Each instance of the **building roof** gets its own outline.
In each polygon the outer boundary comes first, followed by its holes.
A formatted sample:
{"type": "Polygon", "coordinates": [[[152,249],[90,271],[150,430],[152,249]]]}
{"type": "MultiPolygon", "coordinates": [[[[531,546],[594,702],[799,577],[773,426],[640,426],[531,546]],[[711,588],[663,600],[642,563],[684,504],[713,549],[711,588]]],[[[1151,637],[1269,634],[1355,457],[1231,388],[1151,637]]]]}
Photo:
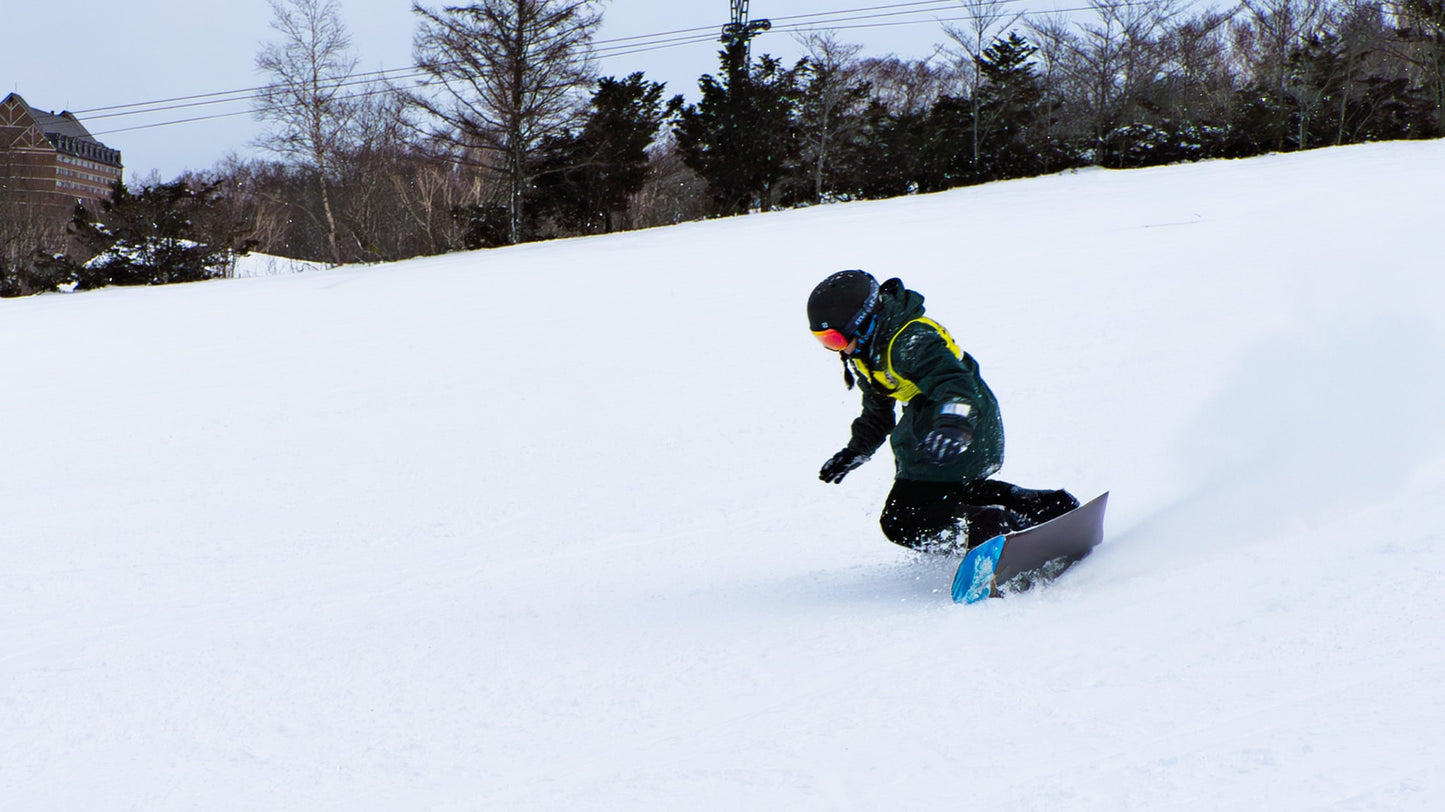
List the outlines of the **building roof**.
{"type": "Polygon", "coordinates": [[[96,140],[74,114],[68,111],[58,113],[42,111],[30,105],[17,93],[11,93],[0,104],[13,100],[19,104],[56,149],[61,152],[121,167],[121,153],[96,140]]]}
{"type": "Polygon", "coordinates": [[[30,113],[42,130],[48,135],[61,135],[93,143],[98,143],[80,121],[70,111],[64,111],[59,114],[44,112],[30,108],[30,113]]]}

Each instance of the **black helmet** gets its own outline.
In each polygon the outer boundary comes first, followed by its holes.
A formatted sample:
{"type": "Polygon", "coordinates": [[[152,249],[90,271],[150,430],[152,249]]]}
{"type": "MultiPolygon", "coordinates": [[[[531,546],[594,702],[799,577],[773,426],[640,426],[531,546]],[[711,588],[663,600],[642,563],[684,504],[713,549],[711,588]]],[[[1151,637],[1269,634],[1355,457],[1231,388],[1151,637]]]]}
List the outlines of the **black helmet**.
{"type": "Polygon", "coordinates": [[[844,345],[856,338],[878,306],[879,284],[870,274],[860,270],[846,270],[832,275],[816,286],[810,295],[807,308],[811,331],[830,349],[842,349],[834,345],[841,339],[844,345]]]}

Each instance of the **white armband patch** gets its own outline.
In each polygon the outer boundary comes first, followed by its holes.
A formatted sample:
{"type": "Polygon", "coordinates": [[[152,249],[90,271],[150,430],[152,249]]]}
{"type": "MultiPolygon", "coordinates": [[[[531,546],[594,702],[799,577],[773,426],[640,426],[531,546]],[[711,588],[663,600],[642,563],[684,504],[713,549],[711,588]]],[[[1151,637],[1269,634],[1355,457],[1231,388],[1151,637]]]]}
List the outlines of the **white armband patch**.
{"type": "Polygon", "coordinates": [[[960,401],[952,401],[944,404],[941,408],[940,414],[948,414],[960,416],[966,418],[971,417],[972,409],[972,405],[966,402],[960,401]]]}

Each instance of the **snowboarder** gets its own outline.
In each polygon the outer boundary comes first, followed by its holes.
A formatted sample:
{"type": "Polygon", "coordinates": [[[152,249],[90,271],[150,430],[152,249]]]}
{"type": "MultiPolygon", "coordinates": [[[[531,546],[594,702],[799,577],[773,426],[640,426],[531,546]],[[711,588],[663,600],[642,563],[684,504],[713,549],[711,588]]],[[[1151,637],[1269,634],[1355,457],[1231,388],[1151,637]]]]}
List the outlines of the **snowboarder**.
{"type": "Polygon", "coordinates": [[[973,357],[961,349],[943,326],[925,316],[924,297],[895,278],[881,284],[861,269],[836,272],[813,289],[807,307],[811,330],[825,348],[840,354],[848,388],[856,381],[862,393],[862,415],[852,422],[850,442],[822,466],[819,477],[834,484],[868,460],[890,435],[897,476],[879,520],[885,536],[896,544],[927,552],[960,553],[995,536],[1046,521],[1078,507],[1078,501],[1065,490],[1029,490],[990,477],[1003,466],[1004,435],[998,404],[973,357]],[[895,400],[904,403],[901,420],[895,418],[895,400]]]}

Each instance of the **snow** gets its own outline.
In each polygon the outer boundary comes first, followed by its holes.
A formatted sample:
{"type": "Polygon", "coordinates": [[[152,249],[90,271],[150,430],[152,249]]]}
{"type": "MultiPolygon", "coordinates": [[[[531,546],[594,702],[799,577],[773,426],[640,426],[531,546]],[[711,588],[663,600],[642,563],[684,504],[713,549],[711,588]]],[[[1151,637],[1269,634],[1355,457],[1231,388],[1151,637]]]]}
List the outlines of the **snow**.
{"type": "Polygon", "coordinates": [[[1445,279],[1439,271],[1445,141],[1375,145],[1126,172],[1086,171],[881,202],[840,205],[361,268],[0,301],[0,552],[0,809],[956,809],[1436,809],[1444,799],[1445,549],[1437,516],[1445,497],[1445,279]],[[835,360],[807,335],[802,305],[817,280],[848,266],[903,278],[978,361],[1004,408],[1010,482],[1112,496],[1105,544],[1048,588],[966,608],[949,602],[950,562],[917,558],[884,541],[875,520],[893,473],[886,451],[835,487],[815,479],[859,408],[835,360]]]}
{"type": "Polygon", "coordinates": [[[235,257],[228,275],[233,278],[248,278],[260,276],[290,274],[327,269],[328,265],[255,252],[249,253],[235,257]]]}

